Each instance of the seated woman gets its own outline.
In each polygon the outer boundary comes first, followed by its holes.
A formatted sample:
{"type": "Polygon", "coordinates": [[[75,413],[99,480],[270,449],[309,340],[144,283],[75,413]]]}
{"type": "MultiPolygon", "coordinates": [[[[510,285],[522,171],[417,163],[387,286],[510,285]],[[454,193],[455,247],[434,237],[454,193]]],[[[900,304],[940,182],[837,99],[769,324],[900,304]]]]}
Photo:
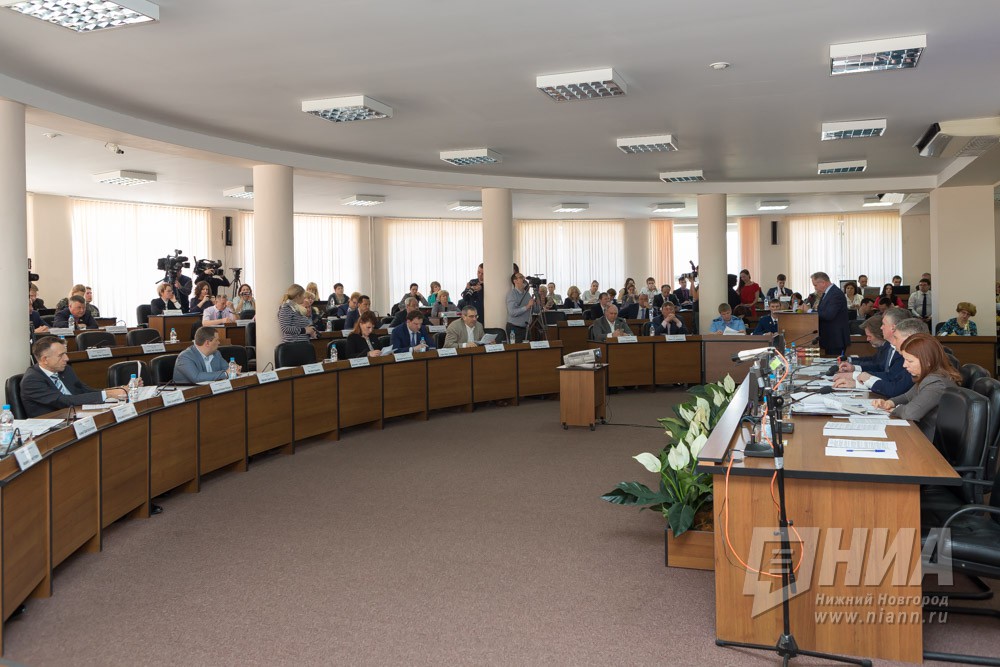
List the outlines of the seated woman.
{"type": "Polygon", "coordinates": [[[906,305],[900,297],[894,295],[893,290],[893,284],[885,284],[880,296],[889,298],[892,302],[893,307],[906,308],[906,305]]]}
{"type": "Polygon", "coordinates": [[[189,302],[189,308],[188,312],[194,314],[202,314],[205,309],[215,304],[212,296],[210,284],[206,281],[201,281],[196,284],[189,302]]]}
{"type": "Polygon", "coordinates": [[[848,309],[855,310],[859,307],[863,297],[862,295],[858,293],[856,284],[853,282],[848,282],[844,284],[843,290],[847,301],[848,309]]]}
{"type": "Polygon", "coordinates": [[[638,293],[634,281],[633,281],[625,287],[624,294],[619,293],[619,305],[624,308],[626,306],[638,303],[638,293]]]}
{"type": "Polygon", "coordinates": [[[442,288],[440,283],[436,281],[432,281],[430,284],[430,293],[428,297],[428,303],[433,306],[436,302],[438,298],[438,295],[442,288]]]}
{"type": "Polygon", "coordinates": [[[256,305],[255,300],[252,294],[252,288],[247,284],[242,284],[239,290],[237,297],[233,300],[232,309],[238,319],[246,319],[241,314],[246,311],[256,311],[256,305]]]}
{"type": "Polygon", "coordinates": [[[312,322],[312,326],[318,331],[325,331],[326,323],[324,312],[319,308],[314,305],[318,298],[316,294],[307,290],[305,293],[302,305],[312,322]]]}
{"type": "Polygon", "coordinates": [[[568,289],[566,297],[560,307],[562,309],[583,309],[584,305],[579,288],[574,285],[568,289]]]}
{"type": "Polygon", "coordinates": [[[332,311],[347,303],[348,298],[344,291],[344,287],[342,283],[339,282],[334,285],[334,291],[329,295],[327,305],[328,311],[332,311]]]}
{"type": "Polygon", "coordinates": [[[933,337],[928,334],[915,334],[908,337],[900,347],[899,352],[903,359],[903,365],[913,378],[914,386],[904,394],[885,400],[873,400],[872,405],[877,408],[891,411],[891,417],[916,421],[928,439],[933,439],[935,433],[937,410],[941,395],[946,388],[958,386],[961,376],[948,359],[942,345],[933,337]]]}
{"type": "Polygon", "coordinates": [[[348,359],[380,356],[380,348],[372,333],[377,328],[378,320],[373,312],[369,311],[361,314],[352,331],[347,338],[346,346],[348,359]]]}
{"type": "Polygon", "coordinates": [[[306,341],[316,337],[317,331],[307,310],[304,305],[306,291],[302,286],[297,284],[292,284],[288,288],[282,298],[277,315],[278,322],[281,335],[281,342],[289,342],[306,341]]]}
{"type": "MultiPolygon", "coordinates": [[[[622,289],[612,296],[612,301],[618,302],[622,305],[626,305],[624,300],[628,297],[630,286],[632,289],[632,294],[637,295],[635,288],[635,282],[633,278],[629,277],[626,280],[622,289]]],[[[637,301],[633,297],[632,302],[637,301]]]]}
{"type": "Polygon", "coordinates": [[[150,303],[151,315],[161,315],[167,311],[183,312],[181,304],[175,297],[173,286],[167,283],[160,283],[157,287],[158,298],[153,299],[150,303]]]}
{"type": "Polygon", "coordinates": [[[597,280],[593,280],[589,290],[583,293],[581,297],[583,303],[590,305],[598,302],[600,295],[599,283],[597,280]]]}
{"type": "Polygon", "coordinates": [[[975,316],[977,312],[976,306],[969,302],[959,302],[956,309],[957,317],[948,320],[942,324],[938,332],[939,336],[955,335],[962,336],[978,336],[976,323],[971,321],[970,317],[975,316]]]}
{"type": "Polygon", "coordinates": [[[793,312],[801,312],[804,306],[804,302],[801,293],[795,292],[791,295],[791,300],[789,304],[789,309],[793,312]]]}
{"type": "Polygon", "coordinates": [[[459,307],[450,301],[450,293],[446,290],[438,289],[436,295],[432,294],[432,298],[435,297],[431,311],[431,317],[440,317],[443,312],[457,312],[459,307]]]}

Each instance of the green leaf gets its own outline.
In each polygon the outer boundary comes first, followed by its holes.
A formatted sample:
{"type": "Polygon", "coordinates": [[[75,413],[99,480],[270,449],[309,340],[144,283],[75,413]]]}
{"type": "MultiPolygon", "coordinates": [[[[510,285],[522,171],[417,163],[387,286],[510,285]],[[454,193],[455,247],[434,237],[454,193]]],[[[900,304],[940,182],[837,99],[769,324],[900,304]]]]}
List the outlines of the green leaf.
{"type": "Polygon", "coordinates": [[[654,492],[645,485],[638,482],[621,482],[611,491],[601,496],[601,499],[613,504],[626,505],[653,505],[671,501],[670,497],[664,494],[654,492]]]}
{"type": "Polygon", "coordinates": [[[693,524],[695,513],[693,508],[684,504],[676,503],[667,510],[667,518],[674,537],[677,537],[687,531],[693,524]]]}

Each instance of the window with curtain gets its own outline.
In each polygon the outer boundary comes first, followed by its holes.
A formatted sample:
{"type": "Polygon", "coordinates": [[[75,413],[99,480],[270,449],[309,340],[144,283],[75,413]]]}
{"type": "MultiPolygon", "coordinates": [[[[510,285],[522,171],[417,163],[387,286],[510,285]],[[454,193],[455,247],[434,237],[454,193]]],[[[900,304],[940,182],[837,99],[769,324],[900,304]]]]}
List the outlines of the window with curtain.
{"type": "Polygon", "coordinates": [[[226,267],[237,266],[242,267],[241,281],[250,285],[256,291],[254,256],[254,239],[252,222],[253,218],[253,212],[242,211],[235,217],[233,234],[234,238],[232,248],[227,248],[226,267]]]}
{"type": "Polygon", "coordinates": [[[847,279],[856,279],[859,274],[869,275],[869,285],[880,285],[890,281],[891,277],[901,271],[901,230],[898,212],[868,213],[814,215],[790,217],[788,221],[789,253],[789,285],[804,294],[812,288],[809,277],[814,272],[823,271],[829,274],[834,283],[847,279]]]}
{"type": "MultiPolygon", "coordinates": [[[[208,209],[93,200],[73,199],[71,217],[74,282],[92,286],[94,294],[94,302],[103,317],[115,317],[134,327],[137,323],[136,306],[148,303],[157,296],[155,283],[160,282],[165,274],[157,268],[157,260],[180,248],[188,258],[208,256],[210,213],[208,209]]],[[[189,268],[184,274],[194,277],[189,268]]]]}
{"type": "Polygon", "coordinates": [[[467,282],[476,276],[477,266],[483,259],[482,220],[426,219],[387,218],[385,221],[382,252],[387,272],[385,284],[389,294],[376,295],[376,307],[384,307],[386,311],[407,292],[411,283],[416,282],[422,294],[428,297],[430,281],[438,281],[448,291],[453,302],[458,302],[467,282]]]}
{"type": "Polygon", "coordinates": [[[651,261],[652,275],[657,279],[657,289],[664,284],[675,285],[675,266],[679,266],[674,263],[673,238],[674,220],[652,219],[650,223],[651,245],[652,250],[651,261]]]}
{"type": "MultiPolygon", "coordinates": [[[[673,229],[673,266],[676,273],[673,277],[672,286],[676,287],[678,275],[690,272],[690,262],[693,261],[695,265],[699,265],[698,252],[698,223],[682,223],[674,220],[673,229]]],[[[727,246],[727,272],[737,275],[742,268],[743,252],[740,244],[741,238],[738,222],[728,222],[726,238],[727,246]]]]}
{"type": "Polygon", "coordinates": [[[747,269],[754,280],[761,285],[760,266],[760,258],[759,217],[742,217],[737,220],[739,235],[740,259],[740,269],[747,269]]]}
{"type": "MultiPolygon", "coordinates": [[[[543,274],[549,282],[554,282],[558,293],[565,296],[569,287],[575,284],[582,292],[587,290],[592,280],[598,280],[603,289],[622,288],[625,278],[624,255],[624,220],[517,220],[516,225],[515,258],[523,274],[543,274]]],[[[642,288],[645,277],[637,277],[638,287],[642,288]]]]}

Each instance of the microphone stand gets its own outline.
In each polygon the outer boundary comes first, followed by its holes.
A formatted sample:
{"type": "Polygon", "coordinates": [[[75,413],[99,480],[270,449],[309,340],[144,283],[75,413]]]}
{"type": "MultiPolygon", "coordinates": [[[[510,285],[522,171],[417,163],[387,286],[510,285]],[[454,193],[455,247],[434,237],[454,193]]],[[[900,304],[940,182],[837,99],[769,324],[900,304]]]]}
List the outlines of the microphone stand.
{"type": "Polygon", "coordinates": [[[871,667],[872,661],[803,649],[798,646],[790,626],[790,594],[795,584],[791,543],[789,536],[789,526],[793,524],[788,520],[785,491],[784,452],[780,421],[780,414],[785,401],[781,395],[775,396],[769,387],[765,392],[767,396],[774,452],[776,481],[778,492],[779,516],[779,532],[782,557],[779,561],[781,569],[782,595],[782,633],[774,646],[716,639],[716,645],[722,647],[742,648],[773,652],[782,657],[784,666],[788,665],[790,660],[800,656],[814,657],[841,663],[871,667]]]}

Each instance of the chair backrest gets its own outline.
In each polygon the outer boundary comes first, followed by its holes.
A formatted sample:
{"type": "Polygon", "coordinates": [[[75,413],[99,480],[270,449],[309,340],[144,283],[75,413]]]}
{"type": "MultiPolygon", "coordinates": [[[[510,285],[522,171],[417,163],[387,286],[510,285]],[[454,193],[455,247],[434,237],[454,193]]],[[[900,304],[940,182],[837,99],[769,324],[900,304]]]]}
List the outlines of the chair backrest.
{"type": "Polygon", "coordinates": [[[237,318],[241,320],[249,320],[254,318],[257,312],[253,309],[249,309],[241,312],[237,314],[237,318]]]}
{"type": "Polygon", "coordinates": [[[256,347],[256,322],[250,322],[246,327],[245,332],[246,346],[251,347],[256,347]]]}
{"type": "Polygon", "coordinates": [[[299,366],[316,362],[316,355],[315,350],[311,342],[307,341],[284,342],[276,346],[274,355],[276,367],[284,367],[299,366]]]}
{"type": "Polygon", "coordinates": [[[150,362],[150,366],[152,374],[152,382],[158,385],[173,382],[174,368],[178,354],[167,354],[154,357],[150,362]]]}
{"type": "Polygon", "coordinates": [[[485,328],[483,333],[490,334],[496,334],[497,337],[495,343],[507,343],[507,335],[505,330],[501,328],[485,328]]]}
{"type": "Polygon", "coordinates": [[[343,331],[345,324],[345,318],[337,318],[332,320],[331,321],[331,326],[330,331],[343,331]]]}
{"type": "Polygon", "coordinates": [[[398,302],[391,307],[390,311],[390,315],[394,316],[401,308],[402,307],[398,302]]]}
{"type": "Polygon", "coordinates": [[[107,387],[123,386],[127,385],[132,374],[137,374],[145,385],[149,385],[156,384],[153,379],[153,375],[149,366],[143,361],[125,361],[115,363],[108,367],[107,376],[107,387]],[[140,366],[137,373],[137,364],[140,366]]]}
{"type": "Polygon", "coordinates": [[[249,370],[249,356],[245,347],[237,345],[226,345],[218,347],[218,351],[225,361],[228,363],[232,357],[236,362],[244,372],[249,370]]]}
{"type": "Polygon", "coordinates": [[[962,377],[962,388],[971,389],[973,385],[978,379],[991,376],[989,372],[984,368],[976,364],[963,364],[959,370],[962,377]]]}
{"type": "Polygon", "coordinates": [[[84,331],[76,334],[76,345],[78,350],[84,350],[96,347],[113,347],[116,343],[115,335],[104,331],[84,331]]]}
{"type": "MultiPolygon", "coordinates": [[[[970,479],[984,479],[982,464],[989,421],[989,407],[986,397],[969,389],[955,387],[945,389],[939,401],[936,424],[936,442],[946,460],[953,466],[972,469],[959,473],[964,477],[970,479]]],[[[966,502],[975,502],[975,489],[970,485],[964,485],[959,493],[963,496],[966,502]]]]}
{"type": "Polygon", "coordinates": [[[380,349],[382,349],[390,345],[391,345],[391,336],[387,335],[381,335],[378,340],[378,345],[380,349]]]}
{"type": "Polygon", "coordinates": [[[44,323],[50,327],[54,327],[54,320],[55,314],[47,314],[45,315],[40,315],[40,316],[44,323]]]}
{"type": "Polygon", "coordinates": [[[331,348],[336,348],[338,356],[338,360],[343,360],[347,358],[347,340],[343,338],[331,340],[327,347],[326,358],[330,358],[330,352],[331,348]]]}
{"type": "Polygon", "coordinates": [[[148,304],[142,304],[136,307],[137,322],[138,326],[143,327],[148,326],[148,320],[151,313],[151,306],[148,304]]]}
{"type": "MultiPolygon", "coordinates": [[[[197,330],[202,326],[201,322],[196,322],[191,325],[190,334],[189,340],[194,341],[197,330]]],[[[225,333],[224,329],[219,329],[220,338],[224,337],[225,333]]]]}
{"type": "Polygon", "coordinates": [[[158,331],[151,329],[134,329],[127,332],[126,337],[126,344],[129,346],[137,346],[151,343],[162,342],[162,339],[158,331]]]}
{"type": "Polygon", "coordinates": [[[556,324],[562,321],[566,321],[567,317],[565,312],[560,310],[553,310],[549,311],[543,311],[543,316],[545,324],[556,324]]]}
{"type": "Polygon", "coordinates": [[[8,378],[5,383],[6,404],[10,404],[12,413],[16,419],[27,419],[24,409],[20,394],[20,384],[24,374],[17,374],[8,378]]]}
{"type": "Polygon", "coordinates": [[[986,438],[986,448],[984,455],[985,480],[993,480],[997,473],[998,455],[1000,451],[1000,381],[993,378],[981,378],[973,384],[973,391],[986,397],[989,405],[989,423],[986,438]]]}
{"type": "Polygon", "coordinates": [[[433,335],[435,347],[439,349],[443,348],[444,346],[446,336],[446,332],[438,332],[433,335]]]}
{"type": "Polygon", "coordinates": [[[946,324],[948,322],[944,321],[943,321],[936,324],[934,334],[938,335],[946,324]]]}
{"type": "Polygon", "coordinates": [[[386,325],[391,324],[394,318],[392,317],[383,317],[380,322],[382,326],[386,325]]]}
{"type": "Polygon", "coordinates": [[[653,323],[651,322],[646,322],[642,324],[640,336],[647,336],[651,335],[653,323]]]}

